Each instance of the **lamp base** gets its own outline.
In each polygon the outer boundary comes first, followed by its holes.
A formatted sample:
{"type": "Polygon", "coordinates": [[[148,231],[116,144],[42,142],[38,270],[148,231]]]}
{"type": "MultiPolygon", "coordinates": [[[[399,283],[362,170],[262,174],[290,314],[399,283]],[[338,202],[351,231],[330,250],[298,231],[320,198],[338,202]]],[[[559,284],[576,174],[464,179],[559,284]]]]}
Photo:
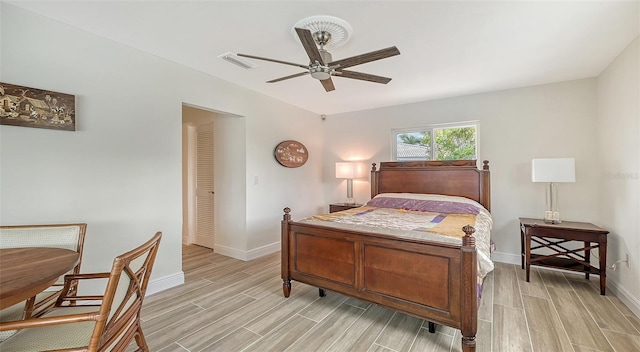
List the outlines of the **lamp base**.
{"type": "Polygon", "coordinates": [[[561,223],[559,212],[558,201],[558,193],[557,189],[558,185],[552,182],[548,184],[546,192],[546,202],[544,218],[544,223],[557,224],[561,223]]]}
{"type": "Polygon", "coordinates": [[[560,216],[558,211],[547,211],[545,212],[544,221],[545,223],[554,224],[559,224],[561,223],[560,216]]]}
{"type": "Polygon", "coordinates": [[[347,197],[345,203],[348,204],[355,204],[355,201],[353,195],[353,180],[351,179],[347,179],[347,197]]]}

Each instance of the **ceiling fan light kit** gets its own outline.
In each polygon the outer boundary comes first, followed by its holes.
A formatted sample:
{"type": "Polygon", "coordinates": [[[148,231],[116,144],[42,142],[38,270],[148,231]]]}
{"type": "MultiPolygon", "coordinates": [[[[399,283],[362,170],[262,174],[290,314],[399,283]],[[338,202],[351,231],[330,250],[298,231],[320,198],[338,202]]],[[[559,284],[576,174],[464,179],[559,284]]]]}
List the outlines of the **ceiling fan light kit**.
{"type": "Polygon", "coordinates": [[[309,67],[310,74],[312,78],[320,80],[325,80],[330,78],[331,76],[331,68],[324,66],[316,65],[309,67]]]}
{"type": "Polygon", "coordinates": [[[327,92],[335,90],[331,77],[334,76],[384,84],[390,82],[391,78],[353,71],[343,69],[401,54],[395,46],[343,59],[333,61],[332,56],[325,48],[330,47],[337,47],[346,43],[349,39],[353,30],[347,22],[336,17],[328,16],[313,16],[304,19],[295,24],[292,30],[304,48],[309,59],[309,64],[305,65],[278,60],[238,53],[237,56],[290,65],[305,69],[307,71],[271,80],[266,83],[272,83],[309,74],[313,78],[319,80],[327,92]]]}

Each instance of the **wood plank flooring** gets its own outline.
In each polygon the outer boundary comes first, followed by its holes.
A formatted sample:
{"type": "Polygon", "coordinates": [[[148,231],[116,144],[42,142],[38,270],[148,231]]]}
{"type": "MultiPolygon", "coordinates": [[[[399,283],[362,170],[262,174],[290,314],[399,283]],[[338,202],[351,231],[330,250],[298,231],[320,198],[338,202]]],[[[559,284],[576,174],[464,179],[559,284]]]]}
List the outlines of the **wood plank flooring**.
{"type": "MultiPolygon", "coordinates": [[[[427,322],[398,312],[328,291],[326,297],[319,298],[317,289],[304,284],[293,282],[291,297],[283,298],[279,253],[246,262],[218,255],[208,249],[196,246],[183,246],[183,267],[186,284],[146,297],[142,312],[143,330],[152,351],[172,352],[177,351],[257,351],[261,352],[276,351],[390,352],[395,351],[461,351],[460,332],[448,327],[438,326],[434,335],[428,332],[427,322]]],[[[496,263],[496,268],[486,279],[479,314],[477,344],[477,352],[511,352],[524,351],[547,352],[563,351],[586,352],[603,351],[640,352],[640,320],[612,294],[599,295],[598,276],[587,282],[582,275],[531,268],[531,283],[524,282],[524,271],[515,265],[496,263]]]]}

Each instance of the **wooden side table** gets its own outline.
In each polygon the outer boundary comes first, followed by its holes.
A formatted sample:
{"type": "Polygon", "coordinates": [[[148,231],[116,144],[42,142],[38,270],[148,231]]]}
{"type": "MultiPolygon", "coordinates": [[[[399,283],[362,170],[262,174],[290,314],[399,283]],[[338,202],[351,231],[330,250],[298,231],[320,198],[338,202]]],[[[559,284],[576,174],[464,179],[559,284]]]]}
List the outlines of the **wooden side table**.
{"type": "Polygon", "coordinates": [[[601,295],[605,295],[606,283],[606,252],[608,231],[590,223],[564,221],[559,224],[553,224],[545,223],[543,219],[520,218],[522,269],[526,269],[526,281],[529,282],[531,265],[548,267],[585,273],[585,278],[589,279],[590,274],[600,275],[600,289],[601,295]],[[598,249],[599,261],[598,267],[593,266],[590,261],[591,249],[598,249]],[[582,242],[584,246],[574,249],[570,249],[565,244],[570,242],[582,242]],[[545,248],[547,251],[538,251],[545,248]]]}
{"type": "Polygon", "coordinates": [[[333,204],[329,204],[329,212],[331,213],[350,209],[359,207],[363,205],[363,204],[340,203],[331,203],[333,204]]]}

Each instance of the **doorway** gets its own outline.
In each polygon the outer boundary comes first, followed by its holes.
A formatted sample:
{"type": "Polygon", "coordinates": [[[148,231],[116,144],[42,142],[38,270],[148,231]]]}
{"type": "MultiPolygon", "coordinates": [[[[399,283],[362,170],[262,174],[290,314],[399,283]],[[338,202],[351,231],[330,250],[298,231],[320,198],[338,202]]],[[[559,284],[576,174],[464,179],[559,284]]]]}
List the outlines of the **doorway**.
{"type": "Polygon", "coordinates": [[[182,176],[183,212],[182,245],[197,244],[211,248],[218,254],[234,257],[243,255],[237,248],[244,248],[246,239],[242,236],[246,231],[246,136],[246,120],[244,116],[183,103],[182,110],[182,176]],[[202,244],[196,242],[196,186],[197,182],[196,171],[196,137],[199,126],[213,124],[212,147],[204,147],[211,152],[213,167],[209,176],[204,176],[205,181],[209,182],[209,186],[204,188],[202,202],[210,202],[208,211],[204,213],[208,218],[202,222],[203,229],[208,229],[210,239],[198,237],[206,241],[202,244]]]}
{"type": "Polygon", "coordinates": [[[194,107],[183,105],[182,112],[183,142],[183,245],[194,244],[213,249],[215,245],[215,163],[214,153],[215,137],[215,127],[216,113],[194,107]]]}

